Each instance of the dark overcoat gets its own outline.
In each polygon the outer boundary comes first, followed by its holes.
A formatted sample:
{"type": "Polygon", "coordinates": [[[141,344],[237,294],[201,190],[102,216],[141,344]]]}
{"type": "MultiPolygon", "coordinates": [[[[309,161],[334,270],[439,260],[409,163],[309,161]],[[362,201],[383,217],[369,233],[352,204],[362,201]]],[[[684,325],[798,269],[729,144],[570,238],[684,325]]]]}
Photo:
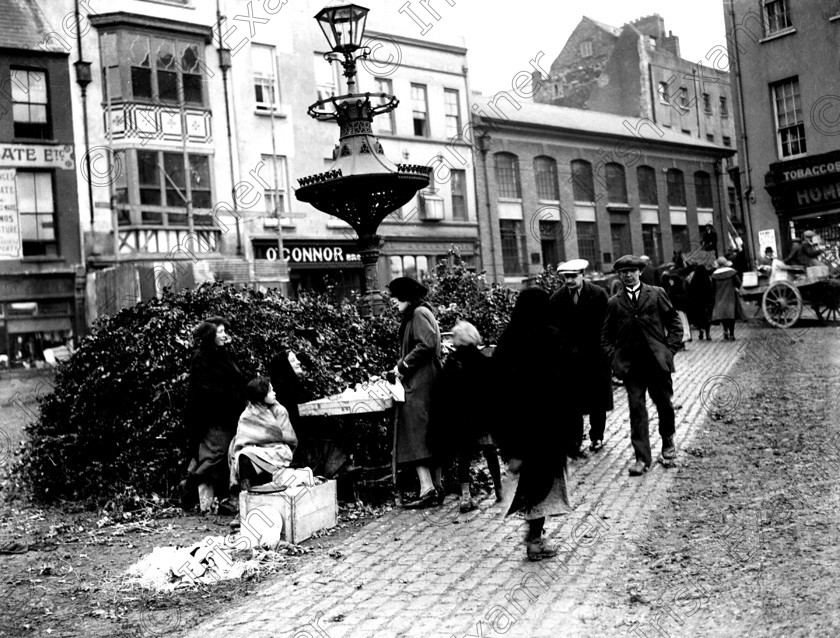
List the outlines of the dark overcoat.
{"type": "Polygon", "coordinates": [[[430,418],[432,389],[441,369],[441,343],[439,326],[430,307],[426,304],[408,306],[400,327],[400,358],[397,365],[405,391],[405,402],[398,404],[394,446],[394,463],[411,463],[430,458],[432,453],[427,441],[430,418]]]}
{"type": "Polygon", "coordinates": [[[624,289],[609,299],[601,336],[602,347],[612,366],[613,372],[622,379],[649,373],[656,370],[668,373],[674,373],[673,355],[681,346],[683,334],[681,320],[664,290],[658,287],[641,284],[638,302],[634,305],[624,289]]]}
{"type": "Polygon", "coordinates": [[[575,373],[569,377],[566,388],[568,397],[574,402],[582,414],[613,409],[613,392],[610,365],[601,348],[601,329],[605,319],[608,297],[603,289],[584,280],[577,304],[573,303],[572,292],[564,285],[551,296],[551,323],[559,331],[567,366],[575,373]]]}
{"type": "Polygon", "coordinates": [[[534,506],[547,497],[557,479],[565,479],[566,449],[571,423],[566,403],[559,399],[566,397],[563,381],[567,377],[559,331],[548,323],[549,305],[548,293],[533,287],[522,291],[510,323],[502,334],[492,359],[495,384],[494,436],[507,457],[521,459],[523,463],[518,487],[509,513],[534,506]]]}
{"type": "Polygon", "coordinates": [[[723,267],[715,270],[711,276],[714,288],[714,304],[711,321],[716,322],[723,320],[737,320],[745,318],[738,291],[741,286],[741,279],[736,270],[730,267],[723,267]]]}

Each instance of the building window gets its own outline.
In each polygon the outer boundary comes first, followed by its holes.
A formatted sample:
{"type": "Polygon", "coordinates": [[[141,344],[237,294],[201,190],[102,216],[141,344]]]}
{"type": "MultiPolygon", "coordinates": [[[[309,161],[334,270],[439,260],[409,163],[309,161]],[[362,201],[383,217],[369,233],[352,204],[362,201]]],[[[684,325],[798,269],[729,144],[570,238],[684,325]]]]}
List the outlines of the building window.
{"type": "Polygon", "coordinates": [[[573,183],[573,197],[576,202],[581,202],[592,203],[595,201],[594,192],[594,185],[592,167],[590,163],[584,160],[573,160],[571,163],[571,179],[573,183]]]}
{"type": "Polygon", "coordinates": [[[580,47],[580,53],[581,57],[587,58],[593,56],[593,51],[592,42],[588,40],[581,42],[580,47]]]}
{"type": "Polygon", "coordinates": [[[275,71],[275,50],[274,46],[251,44],[251,65],[254,72],[254,87],[256,107],[257,111],[270,111],[278,108],[279,103],[277,85],[277,75],[275,71]]]}
{"type": "Polygon", "coordinates": [[[389,265],[391,274],[391,278],[395,278],[405,276],[420,280],[426,279],[430,276],[429,269],[429,260],[427,256],[418,256],[408,255],[406,256],[393,256],[389,257],[389,265]]]}
{"type": "Polygon", "coordinates": [[[731,147],[732,144],[731,139],[729,136],[722,136],[722,141],[723,145],[727,147],[731,147]]]}
{"type": "Polygon", "coordinates": [[[776,120],[776,131],[779,156],[783,158],[805,154],[806,148],[803,119],[798,78],[794,78],[772,85],[776,120]]]}
{"type": "Polygon", "coordinates": [[[500,234],[504,273],[512,275],[523,274],[527,272],[527,266],[525,262],[526,248],[526,239],[523,230],[523,223],[519,220],[506,220],[504,219],[499,221],[500,227],[500,234]]]}
{"type": "Polygon", "coordinates": [[[712,115],[712,108],[711,97],[709,93],[704,93],[702,94],[704,113],[708,115],[712,115]]]}
{"type": "Polygon", "coordinates": [[[557,266],[562,260],[562,256],[560,250],[562,242],[561,225],[560,221],[542,220],[539,223],[539,227],[543,267],[547,269],[557,266]]]}
{"type": "Polygon", "coordinates": [[[686,86],[682,86],[679,88],[678,99],[678,105],[681,109],[688,110],[690,107],[688,95],[688,90],[686,86]]]}
{"type": "Polygon", "coordinates": [[[608,198],[608,203],[615,203],[626,204],[628,201],[624,167],[616,163],[608,163],[605,168],[608,198]]]}
{"type": "Polygon", "coordinates": [[[451,176],[452,215],[454,220],[467,220],[466,191],[466,171],[459,169],[451,169],[451,176]]]}
{"type": "Polygon", "coordinates": [[[315,54],[315,72],[316,88],[318,100],[325,100],[338,95],[340,86],[340,73],[338,64],[331,62],[326,65],[323,56],[315,54]]]}
{"type": "Polygon", "coordinates": [[[286,156],[261,155],[261,160],[266,163],[266,168],[261,171],[264,180],[275,187],[264,191],[266,211],[270,216],[274,216],[279,213],[283,213],[287,212],[286,156]]]}
{"type": "Polygon", "coordinates": [[[11,68],[11,91],[13,110],[14,132],[15,137],[42,139],[51,139],[51,128],[49,119],[47,77],[45,72],[11,68]]]}
{"type": "Polygon", "coordinates": [[[586,259],[592,265],[599,261],[597,235],[597,228],[595,222],[583,222],[577,221],[576,226],[578,253],[579,258],[586,259]]]}
{"type": "Polygon", "coordinates": [[[629,224],[625,221],[610,224],[613,256],[616,259],[622,255],[631,254],[632,252],[629,224]]]}
{"type": "MultiPolygon", "coordinates": [[[[377,123],[377,131],[380,133],[391,134],[395,134],[395,116],[393,110],[387,113],[377,116],[374,121],[377,123]]],[[[385,94],[389,97],[379,97],[379,104],[387,103],[393,93],[392,80],[385,78],[375,78],[376,92],[380,94],[385,94]]]]}
{"type": "Polygon", "coordinates": [[[33,172],[17,171],[16,176],[17,206],[18,206],[23,256],[58,256],[58,248],[55,230],[55,206],[53,196],[52,174],[48,172],[33,172]]]}
{"type": "Polygon", "coordinates": [[[737,204],[737,197],[736,190],[734,186],[728,186],[727,189],[727,201],[730,218],[734,221],[739,221],[739,218],[737,204]]]}
{"type": "Polygon", "coordinates": [[[559,201],[559,187],[558,183],[556,163],[554,159],[549,157],[536,157],[534,160],[534,170],[537,194],[538,199],[549,201],[559,201]]]}
{"type": "Polygon", "coordinates": [[[187,226],[188,222],[186,210],[187,200],[191,201],[193,209],[209,209],[213,208],[210,175],[209,155],[187,154],[186,167],[184,154],[179,152],[141,151],[136,152],[137,170],[137,182],[139,191],[141,211],[140,220],[141,224],[187,226]],[[163,208],[180,209],[175,211],[162,210],[163,208]]]}
{"type": "MultiPolygon", "coordinates": [[[[183,103],[200,105],[204,103],[203,77],[206,67],[202,59],[202,48],[196,43],[127,32],[115,34],[102,34],[103,51],[109,51],[115,44],[113,35],[122,39],[122,44],[116,43],[119,59],[126,59],[130,78],[131,96],[136,99],[159,100],[165,102],[183,103]]],[[[117,99],[123,91],[117,91],[115,76],[118,67],[109,66],[103,69],[108,79],[108,93],[111,99],[117,99]]]]}
{"type": "Polygon", "coordinates": [[[707,132],[706,137],[707,141],[711,143],[714,143],[714,134],[708,133],[707,132]]]}
{"type": "Polygon", "coordinates": [[[709,173],[699,171],[694,174],[696,202],[697,208],[713,209],[713,198],[711,178],[709,173]]]}
{"type": "Polygon", "coordinates": [[[652,167],[646,166],[641,166],[637,168],[637,176],[639,191],[640,204],[658,206],[658,198],[656,180],[656,172],[652,167]]]}
{"type": "Polygon", "coordinates": [[[728,102],[726,96],[721,96],[719,99],[719,106],[720,114],[721,118],[728,118],[729,114],[728,109],[728,102]]]}
{"type": "Polygon", "coordinates": [[[670,207],[686,207],[686,199],[683,172],[677,169],[667,169],[667,191],[668,203],[670,207]]]}
{"type": "Polygon", "coordinates": [[[670,104],[670,98],[668,92],[668,82],[659,82],[658,87],[658,91],[659,99],[660,103],[665,104],[670,104]]]}
{"type": "Polygon", "coordinates": [[[642,229],[643,249],[645,254],[650,257],[655,264],[659,264],[662,260],[661,239],[661,233],[657,224],[643,224],[642,229]]]}
{"type": "Polygon", "coordinates": [[[446,136],[449,138],[456,137],[460,133],[461,127],[460,113],[459,92],[456,90],[444,89],[445,107],[446,129],[446,136]]]}
{"type": "Polygon", "coordinates": [[[521,186],[518,162],[517,156],[509,153],[499,152],[494,155],[495,163],[495,175],[499,198],[513,198],[517,199],[521,198],[521,186]]]}
{"type": "Polygon", "coordinates": [[[791,27],[792,25],[788,0],[763,0],[763,11],[765,35],[770,35],[791,27]]]}
{"type": "Polygon", "coordinates": [[[428,115],[427,89],[425,85],[415,84],[411,84],[411,91],[413,118],[414,136],[429,137],[428,115]]]}

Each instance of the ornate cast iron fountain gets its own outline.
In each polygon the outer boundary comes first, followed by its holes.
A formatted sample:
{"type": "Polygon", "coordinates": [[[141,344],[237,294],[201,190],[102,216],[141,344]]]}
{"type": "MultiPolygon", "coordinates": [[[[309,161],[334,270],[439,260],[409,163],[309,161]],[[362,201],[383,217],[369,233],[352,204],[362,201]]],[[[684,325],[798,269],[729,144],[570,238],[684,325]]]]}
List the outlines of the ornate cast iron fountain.
{"type": "Polygon", "coordinates": [[[419,190],[429,185],[430,167],[420,165],[394,164],[385,156],[382,145],[372,130],[373,118],[396,109],[399,99],[384,93],[355,93],[356,59],[368,57],[369,48],[361,45],[368,9],[354,4],[326,7],[315,16],[331,47],[331,51],[324,56],[328,62],[341,61],[349,93],[317,101],[308,108],[308,115],[320,121],[337,121],[340,128],[339,142],[333,152],[333,163],[326,172],[298,179],[297,199],[350,224],[358,235],[358,251],[364,267],[366,292],[360,310],[364,315],[379,314],[383,306],[377,271],[379,253],[383,242],[377,231],[384,218],[410,201],[419,190]],[[371,96],[382,101],[375,105],[371,103],[371,96]]]}

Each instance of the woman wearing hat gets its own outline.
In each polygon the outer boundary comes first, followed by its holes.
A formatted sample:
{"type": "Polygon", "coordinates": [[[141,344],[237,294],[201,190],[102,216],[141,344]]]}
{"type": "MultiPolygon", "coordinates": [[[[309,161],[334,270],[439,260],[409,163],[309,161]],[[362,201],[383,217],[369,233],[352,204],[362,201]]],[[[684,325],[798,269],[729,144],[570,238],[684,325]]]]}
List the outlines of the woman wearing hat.
{"type": "Polygon", "coordinates": [[[400,357],[394,370],[401,379],[405,388],[406,402],[398,403],[392,461],[395,477],[398,464],[414,464],[420,483],[420,492],[417,500],[406,505],[412,508],[423,508],[442,502],[444,495],[441,478],[441,468],[433,464],[432,453],[427,442],[432,387],[441,369],[441,343],[439,326],[429,305],[422,301],[427,292],[427,288],[412,278],[399,276],[388,284],[392,302],[401,314],[401,322],[399,331],[400,357]]]}
{"type": "Polygon", "coordinates": [[[720,322],[723,326],[724,340],[734,340],[734,328],[735,320],[745,318],[738,292],[741,286],[741,278],[732,266],[732,262],[723,257],[719,257],[715,262],[717,267],[711,276],[714,289],[714,305],[712,315],[712,323],[720,322]]]}

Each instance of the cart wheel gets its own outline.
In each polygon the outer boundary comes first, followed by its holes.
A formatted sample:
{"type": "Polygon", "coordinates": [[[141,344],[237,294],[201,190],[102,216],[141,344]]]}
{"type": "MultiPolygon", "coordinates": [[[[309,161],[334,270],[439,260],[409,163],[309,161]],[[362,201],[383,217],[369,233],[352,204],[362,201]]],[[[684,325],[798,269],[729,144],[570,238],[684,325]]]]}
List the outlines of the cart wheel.
{"type": "Polygon", "coordinates": [[[777,281],[766,290],[762,298],[762,308],[765,318],[773,327],[788,328],[794,325],[801,316],[803,309],[803,301],[800,293],[796,287],[787,281],[777,281]]]}
{"type": "Polygon", "coordinates": [[[824,322],[835,322],[840,321],[840,294],[831,289],[830,292],[821,300],[819,304],[815,304],[814,308],[820,320],[824,322]]]}

